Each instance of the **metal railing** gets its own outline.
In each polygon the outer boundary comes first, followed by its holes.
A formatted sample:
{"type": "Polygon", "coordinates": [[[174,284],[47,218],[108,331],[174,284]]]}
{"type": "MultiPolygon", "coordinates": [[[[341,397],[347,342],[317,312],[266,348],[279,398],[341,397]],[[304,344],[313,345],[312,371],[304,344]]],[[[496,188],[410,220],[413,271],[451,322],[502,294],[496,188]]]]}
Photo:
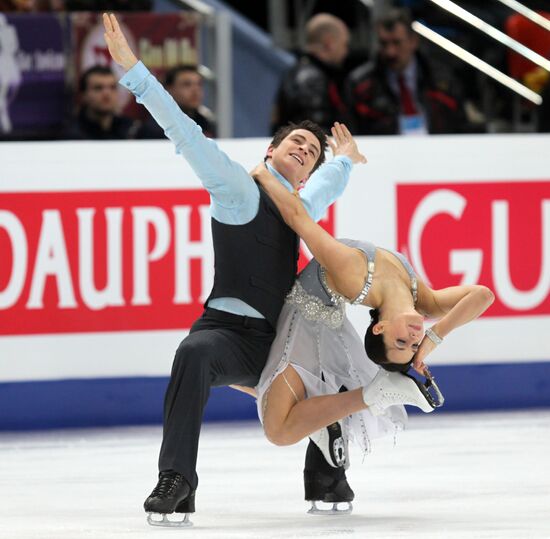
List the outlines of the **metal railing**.
{"type": "Polygon", "coordinates": [[[205,24],[206,36],[206,46],[199,71],[209,85],[209,89],[213,96],[213,105],[216,123],[217,137],[222,138],[230,138],[233,134],[233,98],[232,55],[232,30],[230,17],[227,12],[215,9],[211,6],[199,0],[176,0],[180,5],[200,14],[205,24]]]}
{"type": "Polygon", "coordinates": [[[512,38],[456,4],[450,0],[429,0],[433,3],[471,25],[482,32],[543,68],[550,72],[550,61],[512,38]]]}
{"type": "MultiPolygon", "coordinates": [[[[427,39],[446,50],[461,60],[471,65],[487,76],[505,86],[517,94],[538,106],[542,104],[543,100],[541,96],[511,77],[502,72],[450,41],[416,21],[413,24],[414,30],[427,39]]],[[[545,70],[550,72],[550,60],[544,57],[500,31],[476,16],[449,0],[429,0],[434,4],[438,6],[524,57],[545,70]]],[[[497,0],[546,29],[550,31],[550,22],[539,14],[529,9],[516,0],[497,0]]],[[[526,124],[522,125],[521,116],[521,103],[517,98],[514,102],[514,109],[513,113],[515,130],[520,130],[526,125],[532,131],[536,125],[536,114],[531,116],[531,120],[526,124]]],[[[484,98],[486,105],[488,100],[484,98]]]]}
{"type": "Polygon", "coordinates": [[[542,104],[542,99],[540,95],[520,83],[464,49],[456,44],[430,29],[418,21],[414,21],[412,25],[414,31],[421,35],[435,44],[443,48],[461,60],[469,64],[520,95],[537,105],[542,104]]]}
{"type": "Polygon", "coordinates": [[[550,31],[550,20],[549,20],[538,13],[525,6],[516,0],[496,0],[513,10],[535,23],[549,31],[550,31]]]}

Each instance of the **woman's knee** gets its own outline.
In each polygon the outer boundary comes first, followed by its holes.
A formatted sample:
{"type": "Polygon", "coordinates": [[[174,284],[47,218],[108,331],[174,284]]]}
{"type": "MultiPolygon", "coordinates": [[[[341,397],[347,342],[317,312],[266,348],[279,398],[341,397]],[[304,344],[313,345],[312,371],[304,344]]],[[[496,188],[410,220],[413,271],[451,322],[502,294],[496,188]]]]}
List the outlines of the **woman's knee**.
{"type": "Polygon", "coordinates": [[[267,439],[273,444],[279,446],[285,446],[292,445],[298,441],[293,439],[283,425],[264,424],[264,431],[267,439]]]}

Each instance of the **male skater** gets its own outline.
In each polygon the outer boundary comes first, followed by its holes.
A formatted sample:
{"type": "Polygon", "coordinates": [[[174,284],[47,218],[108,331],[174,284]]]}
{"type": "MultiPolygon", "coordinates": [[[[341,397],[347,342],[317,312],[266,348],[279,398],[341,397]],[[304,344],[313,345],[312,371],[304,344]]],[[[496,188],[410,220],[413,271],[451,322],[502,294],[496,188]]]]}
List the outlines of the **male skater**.
{"type": "MultiPolygon", "coordinates": [[[[198,481],[196,470],[198,443],[204,407],[212,386],[237,385],[252,387],[257,383],[275,335],[274,330],[285,296],[295,280],[299,244],[297,236],[285,225],[275,206],[242,166],[230,160],[177,105],[168,93],[131,51],[114,15],[104,15],[105,36],[112,58],[127,71],[121,81],[149,111],[188,162],[210,194],[215,265],[214,285],[203,314],[194,324],[176,352],[164,407],[164,428],[159,460],[159,481],[144,505],[145,512],[164,514],[162,524],[168,524],[165,515],[172,512],[187,513],[183,523],[188,524],[188,514],[194,512],[194,499],[198,481]]],[[[284,127],[275,136],[267,151],[266,166],[290,190],[304,183],[323,162],[327,141],[322,129],[311,122],[303,122],[297,125],[284,127]]],[[[320,219],[328,207],[343,191],[347,183],[352,163],[365,162],[347,128],[335,123],[331,145],[335,158],[321,169],[302,191],[302,199],[313,219],[320,219]]],[[[149,516],[150,524],[160,523],[149,516]]]]}

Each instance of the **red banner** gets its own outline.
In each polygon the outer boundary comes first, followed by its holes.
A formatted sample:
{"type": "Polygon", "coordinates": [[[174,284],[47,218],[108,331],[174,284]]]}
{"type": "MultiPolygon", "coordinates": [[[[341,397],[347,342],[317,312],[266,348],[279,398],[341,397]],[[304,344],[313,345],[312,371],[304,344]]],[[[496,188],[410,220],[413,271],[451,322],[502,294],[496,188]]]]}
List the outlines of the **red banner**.
{"type": "Polygon", "coordinates": [[[408,256],[416,270],[436,288],[461,284],[484,284],[493,290],[496,296],[495,302],[488,312],[488,316],[506,316],[550,314],[550,182],[521,182],[443,184],[417,184],[397,185],[397,245],[399,250],[408,256]]]}
{"type": "MultiPolygon", "coordinates": [[[[210,290],[213,277],[213,257],[208,193],[200,188],[187,190],[82,192],[0,193],[0,335],[167,329],[188,328],[199,315],[210,290]]],[[[334,212],[332,208],[323,226],[332,233],[334,228],[334,212]]],[[[243,261],[250,254],[243,251],[243,261]]]]}
{"type": "MultiPolygon", "coordinates": [[[[181,64],[199,64],[199,50],[198,35],[200,24],[200,18],[197,14],[189,12],[172,13],[118,13],[117,17],[131,47],[139,58],[162,82],[167,70],[181,64]]],[[[123,76],[124,70],[111,59],[103,34],[104,32],[101,14],[83,12],[71,14],[75,52],[75,76],[77,80],[84,71],[94,65],[104,65],[110,67],[118,78],[123,76]]],[[[129,92],[121,86],[119,90],[119,100],[125,114],[137,117],[143,113],[143,109],[137,105],[129,92]]]]}

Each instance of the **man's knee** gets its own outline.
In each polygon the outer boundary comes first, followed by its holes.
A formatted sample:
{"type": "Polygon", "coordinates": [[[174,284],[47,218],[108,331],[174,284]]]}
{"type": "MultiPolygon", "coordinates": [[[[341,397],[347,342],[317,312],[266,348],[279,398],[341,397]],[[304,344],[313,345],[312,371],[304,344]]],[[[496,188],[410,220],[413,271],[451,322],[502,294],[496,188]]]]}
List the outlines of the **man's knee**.
{"type": "Polygon", "coordinates": [[[197,338],[192,334],[181,342],[175,354],[173,369],[179,369],[191,370],[195,373],[205,372],[209,372],[210,364],[210,359],[212,355],[212,345],[206,338],[197,338]]]}

